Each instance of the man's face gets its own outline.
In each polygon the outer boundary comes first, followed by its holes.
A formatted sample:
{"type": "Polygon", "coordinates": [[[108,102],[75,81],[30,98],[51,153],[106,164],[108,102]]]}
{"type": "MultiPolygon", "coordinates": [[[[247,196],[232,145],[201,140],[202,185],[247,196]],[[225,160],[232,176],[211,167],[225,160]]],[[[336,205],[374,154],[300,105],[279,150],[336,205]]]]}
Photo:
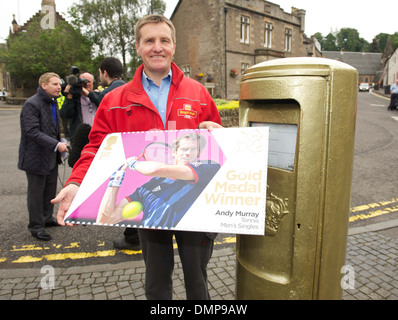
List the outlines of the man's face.
{"type": "Polygon", "coordinates": [[[91,77],[91,75],[87,73],[83,73],[80,77],[80,78],[85,79],[89,82],[83,86],[90,92],[94,91],[93,90],[94,80],[92,75],[91,77]]]}
{"type": "Polygon", "coordinates": [[[197,160],[198,156],[199,149],[198,148],[198,143],[196,140],[192,140],[185,138],[187,139],[182,139],[179,143],[177,150],[173,150],[173,155],[175,160],[175,164],[178,165],[183,165],[191,163],[193,163],[197,160]]]}
{"type": "Polygon", "coordinates": [[[163,77],[167,75],[171,66],[171,62],[175,52],[175,44],[172,39],[172,32],[170,28],[167,24],[162,22],[163,23],[150,23],[143,26],[140,31],[141,37],[140,42],[135,44],[137,52],[143,60],[145,71],[149,77],[154,75],[163,77]]]}
{"type": "Polygon", "coordinates": [[[49,96],[52,98],[56,98],[59,97],[61,90],[61,80],[57,77],[54,76],[49,79],[48,83],[42,83],[41,86],[43,89],[47,94],[49,96]]]}
{"type": "Polygon", "coordinates": [[[103,86],[108,86],[109,84],[105,75],[105,71],[106,72],[104,69],[104,74],[101,70],[100,68],[99,71],[99,75],[100,81],[103,86]]]}

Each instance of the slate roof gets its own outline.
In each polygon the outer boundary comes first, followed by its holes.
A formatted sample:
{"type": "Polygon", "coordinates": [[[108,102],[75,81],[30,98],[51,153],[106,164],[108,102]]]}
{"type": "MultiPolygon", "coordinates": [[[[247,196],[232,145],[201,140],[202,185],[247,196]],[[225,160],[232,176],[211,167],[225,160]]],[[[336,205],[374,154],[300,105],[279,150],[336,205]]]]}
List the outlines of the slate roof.
{"type": "Polygon", "coordinates": [[[377,72],[382,70],[382,53],[374,53],[352,52],[328,51],[323,51],[323,57],[327,58],[340,61],[345,63],[357,69],[359,75],[375,75],[377,72]]]}

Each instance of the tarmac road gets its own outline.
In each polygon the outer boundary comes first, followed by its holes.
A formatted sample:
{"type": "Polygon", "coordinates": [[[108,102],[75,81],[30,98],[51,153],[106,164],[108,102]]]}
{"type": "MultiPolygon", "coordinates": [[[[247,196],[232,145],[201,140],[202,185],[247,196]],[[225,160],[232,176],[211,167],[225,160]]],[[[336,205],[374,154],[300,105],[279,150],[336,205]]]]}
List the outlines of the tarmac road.
{"type": "Polygon", "coordinates": [[[350,227],[356,227],[361,226],[371,223],[377,223],[394,219],[398,219],[398,167],[397,163],[398,137],[398,111],[387,111],[387,107],[389,103],[389,98],[382,95],[377,95],[372,93],[360,92],[358,98],[356,130],[356,134],[354,154],[354,164],[352,186],[350,227]]]}

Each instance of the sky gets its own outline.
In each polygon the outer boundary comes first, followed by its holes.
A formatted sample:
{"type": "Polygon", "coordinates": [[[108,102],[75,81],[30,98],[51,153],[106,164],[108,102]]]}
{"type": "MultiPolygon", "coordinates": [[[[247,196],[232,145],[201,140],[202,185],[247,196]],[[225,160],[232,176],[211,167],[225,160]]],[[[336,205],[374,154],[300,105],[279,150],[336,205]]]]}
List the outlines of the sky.
{"type": "MultiPolygon", "coordinates": [[[[272,0],[271,2],[279,5],[285,12],[291,13],[291,6],[306,10],[305,30],[306,36],[311,36],[317,32],[321,32],[323,36],[342,28],[353,28],[358,30],[360,36],[369,42],[379,33],[385,33],[392,34],[398,31],[398,3],[394,0],[383,0],[380,5],[373,2],[356,0],[335,0],[331,1],[313,0],[272,0]]],[[[41,9],[41,0],[0,0],[0,42],[4,42],[8,35],[11,24],[13,14],[15,14],[18,22],[21,26],[32,16],[41,9]]],[[[67,19],[67,10],[76,0],[55,0],[57,10],[67,19]]],[[[166,9],[165,16],[170,17],[179,0],[165,0],[166,4],[166,9]]]]}

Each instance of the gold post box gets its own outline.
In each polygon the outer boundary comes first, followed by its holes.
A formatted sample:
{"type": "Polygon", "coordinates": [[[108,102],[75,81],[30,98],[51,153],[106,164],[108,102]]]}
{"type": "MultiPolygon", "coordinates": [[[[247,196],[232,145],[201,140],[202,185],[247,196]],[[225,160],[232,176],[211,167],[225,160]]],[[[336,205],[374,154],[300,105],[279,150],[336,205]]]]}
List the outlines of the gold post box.
{"type": "Polygon", "coordinates": [[[242,78],[240,89],[240,126],[266,126],[270,128],[265,236],[237,236],[237,268],[236,299],[304,299],[342,299],[342,268],[345,264],[353,162],[358,76],[356,69],[337,61],[319,58],[285,58],[259,64],[247,69],[242,78]]]}

